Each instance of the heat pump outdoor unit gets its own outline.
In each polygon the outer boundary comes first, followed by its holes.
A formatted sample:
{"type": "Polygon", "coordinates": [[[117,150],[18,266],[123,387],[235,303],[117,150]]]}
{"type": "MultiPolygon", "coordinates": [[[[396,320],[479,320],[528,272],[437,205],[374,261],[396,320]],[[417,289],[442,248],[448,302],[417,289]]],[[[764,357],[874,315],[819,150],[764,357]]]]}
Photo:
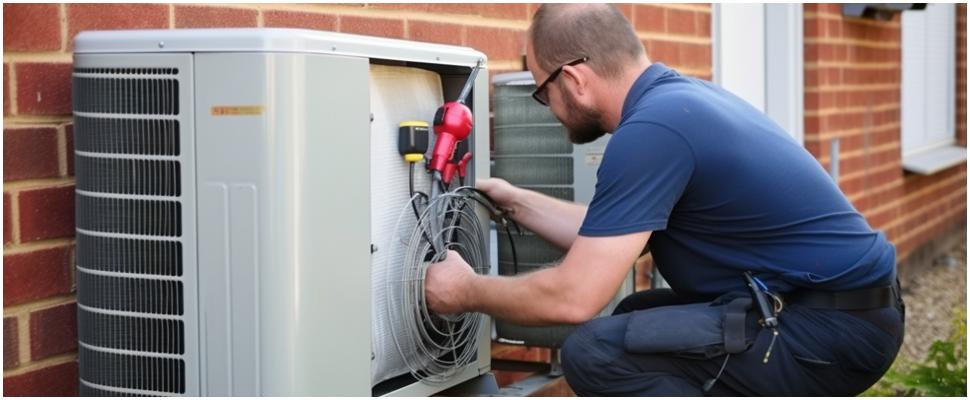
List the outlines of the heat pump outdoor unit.
{"type": "MultiPolygon", "coordinates": [[[[469,101],[475,126],[466,144],[474,155],[468,167],[469,180],[489,176],[488,76],[484,54],[467,48],[295,29],[220,29],[83,32],[75,38],[73,97],[76,166],[77,272],[80,386],[82,395],[188,395],[192,396],[263,395],[430,395],[487,373],[490,368],[488,318],[480,314],[440,317],[423,314],[419,280],[400,273],[409,256],[427,265],[426,251],[414,246],[419,214],[408,178],[420,189],[432,184],[421,161],[414,176],[398,151],[399,124],[432,123],[438,106],[455,99],[472,75],[469,101]]],[[[461,228],[447,236],[461,239],[487,223],[486,212],[463,204],[436,217],[461,228]],[[472,215],[460,222],[455,215],[472,215]]],[[[487,239],[482,248],[469,246],[475,254],[488,254],[487,239]]],[[[489,265],[472,265],[481,272],[489,265]]]]}

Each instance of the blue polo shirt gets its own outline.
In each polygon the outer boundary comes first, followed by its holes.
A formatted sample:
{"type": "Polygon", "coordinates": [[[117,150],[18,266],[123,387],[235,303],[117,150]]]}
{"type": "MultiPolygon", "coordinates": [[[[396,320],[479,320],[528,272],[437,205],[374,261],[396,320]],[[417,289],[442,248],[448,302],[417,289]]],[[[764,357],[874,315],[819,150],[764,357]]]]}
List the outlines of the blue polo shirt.
{"type": "Polygon", "coordinates": [[[751,270],[774,290],[785,292],[798,287],[836,291],[890,284],[895,277],[895,249],[882,233],[873,231],[861,214],[856,211],[816,159],[770,118],[740,98],[707,81],[684,77],[662,64],[653,64],[638,78],[625,99],[621,121],[610,140],[597,175],[595,193],[579,233],[583,236],[611,236],[653,230],[649,243],[656,264],[672,288],[680,294],[708,297],[743,289],[742,271],[751,270]]]}

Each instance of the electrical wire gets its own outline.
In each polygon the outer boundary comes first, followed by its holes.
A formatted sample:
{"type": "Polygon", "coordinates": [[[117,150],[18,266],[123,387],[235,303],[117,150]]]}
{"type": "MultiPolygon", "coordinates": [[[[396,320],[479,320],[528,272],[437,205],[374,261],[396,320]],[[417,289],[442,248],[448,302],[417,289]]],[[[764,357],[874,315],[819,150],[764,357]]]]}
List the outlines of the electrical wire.
{"type": "MultiPolygon", "coordinates": [[[[416,194],[420,195],[427,203],[428,195],[422,192],[418,191],[416,192],[414,188],[415,172],[415,163],[411,162],[409,165],[409,194],[411,198],[410,204],[414,214],[416,220],[420,220],[420,214],[418,210],[418,206],[415,197],[416,194]]],[[[422,232],[426,239],[430,242],[430,238],[428,237],[426,232],[422,228],[422,232]]],[[[434,247],[431,248],[435,253],[434,247]]]]}
{"type": "Polygon", "coordinates": [[[515,221],[508,217],[508,212],[498,207],[496,202],[482,190],[469,186],[462,186],[454,190],[457,192],[470,192],[470,198],[483,206],[488,210],[491,217],[496,223],[504,228],[507,235],[511,252],[513,265],[513,275],[519,275],[517,253],[511,228],[514,227],[519,237],[523,234],[520,227],[515,221]]]}
{"type": "MultiPolygon", "coordinates": [[[[479,274],[488,274],[488,236],[475,210],[478,203],[467,194],[456,189],[433,197],[416,219],[416,227],[408,232],[400,231],[409,212],[401,212],[395,232],[404,242],[404,259],[400,266],[387,269],[388,294],[393,301],[387,302],[393,338],[403,360],[415,378],[426,383],[444,383],[474,360],[478,352],[478,338],[485,317],[479,313],[462,313],[454,315],[437,315],[429,311],[424,297],[424,278],[428,266],[443,260],[448,250],[454,250],[479,274]],[[434,251],[433,243],[442,243],[440,252],[434,251]]],[[[414,194],[406,207],[411,208],[421,195],[414,194]]],[[[391,240],[397,246],[402,240],[391,240]]]]}

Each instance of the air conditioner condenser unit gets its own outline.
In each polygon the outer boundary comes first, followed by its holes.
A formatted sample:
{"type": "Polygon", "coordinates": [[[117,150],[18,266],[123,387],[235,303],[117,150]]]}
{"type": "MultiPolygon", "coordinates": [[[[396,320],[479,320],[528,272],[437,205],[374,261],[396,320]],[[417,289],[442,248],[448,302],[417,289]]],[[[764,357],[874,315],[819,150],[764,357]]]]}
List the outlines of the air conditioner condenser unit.
{"type": "MultiPolygon", "coordinates": [[[[75,131],[79,363],[82,395],[429,395],[487,373],[490,368],[488,317],[469,315],[467,341],[458,346],[468,357],[453,357],[426,380],[434,360],[413,351],[410,334],[394,316],[416,300],[400,298],[398,270],[406,255],[406,232],[417,229],[409,202],[409,164],[397,153],[398,123],[407,120],[431,121],[438,106],[456,97],[476,65],[486,68],[485,55],[468,48],[295,29],[217,29],[84,32],[76,36],[73,78],[75,131]]],[[[469,102],[475,125],[467,145],[474,155],[467,171],[471,180],[488,175],[488,74],[484,69],[474,80],[469,102]]],[[[431,185],[423,167],[418,169],[415,186],[431,185]]],[[[483,227],[488,217],[480,210],[474,215],[483,227]]]]}

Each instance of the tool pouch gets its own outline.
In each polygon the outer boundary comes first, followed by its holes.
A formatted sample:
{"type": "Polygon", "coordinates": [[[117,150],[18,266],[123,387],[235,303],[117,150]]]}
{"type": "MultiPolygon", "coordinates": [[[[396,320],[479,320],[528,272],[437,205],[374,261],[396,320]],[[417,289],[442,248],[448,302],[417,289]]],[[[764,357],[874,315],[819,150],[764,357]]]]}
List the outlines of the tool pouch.
{"type": "Polygon", "coordinates": [[[628,352],[639,354],[670,353],[687,358],[708,359],[728,353],[734,354],[745,351],[750,347],[757,333],[747,315],[752,303],[749,297],[738,297],[727,303],[698,303],[659,307],[636,311],[631,314],[623,342],[628,352]]]}

